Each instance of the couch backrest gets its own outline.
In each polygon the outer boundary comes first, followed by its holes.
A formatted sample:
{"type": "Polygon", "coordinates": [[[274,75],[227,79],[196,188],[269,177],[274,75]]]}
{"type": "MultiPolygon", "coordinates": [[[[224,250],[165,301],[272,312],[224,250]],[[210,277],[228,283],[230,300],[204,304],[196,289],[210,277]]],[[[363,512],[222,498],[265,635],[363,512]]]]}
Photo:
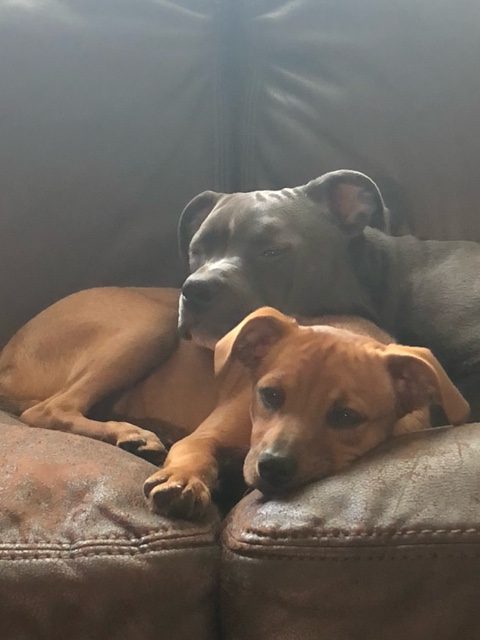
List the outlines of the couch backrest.
{"type": "Polygon", "coordinates": [[[379,0],[58,0],[6,0],[0,3],[0,250],[0,343],[37,310],[71,291],[100,284],[178,284],[182,276],[176,253],[175,225],[182,206],[202,189],[241,190],[298,184],[328,170],[342,167],[363,170],[379,180],[391,204],[407,216],[414,231],[424,237],[480,239],[480,226],[476,213],[480,137],[477,132],[480,100],[480,7],[468,0],[453,3],[417,0],[394,3],[379,0]]]}

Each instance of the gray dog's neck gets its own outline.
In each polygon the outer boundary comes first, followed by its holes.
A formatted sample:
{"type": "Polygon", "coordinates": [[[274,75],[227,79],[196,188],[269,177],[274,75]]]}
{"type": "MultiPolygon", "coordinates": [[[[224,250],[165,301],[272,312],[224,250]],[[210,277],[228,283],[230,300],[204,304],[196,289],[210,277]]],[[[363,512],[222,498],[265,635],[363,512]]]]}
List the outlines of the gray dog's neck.
{"type": "Polygon", "coordinates": [[[305,318],[313,318],[325,315],[333,315],[337,316],[350,315],[359,316],[379,325],[379,317],[371,294],[370,287],[365,285],[355,267],[348,252],[342,256],[343,261],[340,265],[338,259],[331,264],[331,269],[323,272],[317,281],[313,280],[309,289],[298,285],[292,289],[291,295],[281,309],[284,313],[305,318]],[[326,282],[330,283],[325,287],[326,282]]]}
{"type": "Polygon", "coordinates": [[[397,319],[397,306],[395,292],[394,264],[396,255],[395,238],[389,236],[379,230],[367,227],[362,234],[352,239],[350,245],[350,254],[352,258],[352,266],[361,288],[368,292],[373,318],[380,326],[396,337],[398,332],[397,319]]]}

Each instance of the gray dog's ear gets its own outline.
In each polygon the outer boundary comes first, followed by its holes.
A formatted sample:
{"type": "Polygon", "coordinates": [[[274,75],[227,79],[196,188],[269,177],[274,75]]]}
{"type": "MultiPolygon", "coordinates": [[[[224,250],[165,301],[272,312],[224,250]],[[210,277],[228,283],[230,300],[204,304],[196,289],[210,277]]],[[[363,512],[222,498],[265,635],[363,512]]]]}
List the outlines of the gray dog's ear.
{"type": "Polygon", "coordinates": [[[386,232],[388,225],[387,214],[381,193],[374,181],[367,176],[359,172],[348,170],[340,170],[325,174],[307,184],[305,190],[308,196],[314,201],[326,205],[331,213],[339,223],[343,230],[351,236],[359,233],[367,226],[371,226],[386,232]]]}
{"type": "Polygon", "coordinates": [[[182,212],[179,220],[178,229],[178,243],[180,255],[185,262],[188,262],[188,255],[189,247],[192,237],[198,230],[202,223],[213,209],[223,194],[208,190],[201,193],[194,197],[186,206],[182,212]]]}

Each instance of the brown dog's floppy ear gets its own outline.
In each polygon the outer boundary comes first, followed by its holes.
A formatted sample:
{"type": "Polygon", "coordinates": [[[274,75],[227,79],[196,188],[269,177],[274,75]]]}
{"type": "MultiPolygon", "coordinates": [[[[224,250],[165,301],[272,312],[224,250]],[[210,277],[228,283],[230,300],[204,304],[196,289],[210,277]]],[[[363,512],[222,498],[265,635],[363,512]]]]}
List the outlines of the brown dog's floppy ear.
{"type": "Polygon", "coordinates": [[[286,316],[275,309],[268,307],[262,307],[249,315],[238,325],[217,342],[215,349],[214,360],[215,374],[219,375],[232,358],[236,358],[250,369],[255,369],[271,347],[290,331],[297,327],[295,320],[286,316]]]}
{"type": "Polygon", "coordinates": [[[365,226],[371,226],[384,231],[388,227],[387,215],[382,196],[375,182],[367,176],[359,172],[348,170],[340,170],[327,173],[308,183],[305,187],[306,193],[312,200],[326,205],[331,213],[344,231],[350,235],[359,234],[365,226]]]}
{"type": "Polygon", "coordinates": [[[462,424],[468,419],[470,412],[470,406],[450,379],[441,365],[430,350],[424,348],[389,345],[384,352],[387,367],[393,379],[397,400],[399,412],[402,416],[414,410],[433,403],[441,405],[450,423],[454,425],[462,424]]]}
{"type": "Polygon", "coordinates": [[[202,223],[213,209],[223,194],[212,191],[204,191],[193,198],[186,206],[181,214],[178,225],[178,244],[180,254],[185,263],[188,263],[188,255],[189,247],[192,237],[198,230],[202,223]]]}

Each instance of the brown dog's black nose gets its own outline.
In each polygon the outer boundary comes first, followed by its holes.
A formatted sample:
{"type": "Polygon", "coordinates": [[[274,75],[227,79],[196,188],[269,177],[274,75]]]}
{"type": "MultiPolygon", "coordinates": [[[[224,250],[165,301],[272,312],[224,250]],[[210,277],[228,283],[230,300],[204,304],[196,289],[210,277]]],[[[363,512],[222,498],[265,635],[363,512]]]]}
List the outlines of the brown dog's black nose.
{"type": "Polygon", "coordinates": [[[297,469],[297,464],[293,456],[283,453],[270,450],[262,453],[259,457],[257,465],[258,473],[261,479],[265,482],[274,487],[276,486],[280,487],[286,485],[293,477],[297,469]]]}
{"type": "Polygon", "coordinates": [[[196,310],[200,310],[208,307],[213,300],[220,286],[219,282],[213,278],[209,279],[188,278],[185,282],[182,288],[182,294],[186,302],[196,310]]]}

